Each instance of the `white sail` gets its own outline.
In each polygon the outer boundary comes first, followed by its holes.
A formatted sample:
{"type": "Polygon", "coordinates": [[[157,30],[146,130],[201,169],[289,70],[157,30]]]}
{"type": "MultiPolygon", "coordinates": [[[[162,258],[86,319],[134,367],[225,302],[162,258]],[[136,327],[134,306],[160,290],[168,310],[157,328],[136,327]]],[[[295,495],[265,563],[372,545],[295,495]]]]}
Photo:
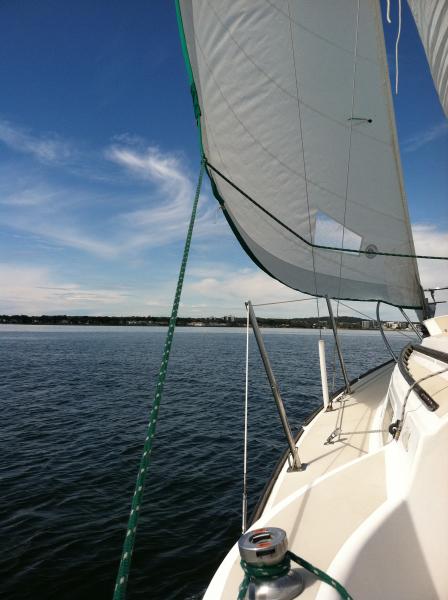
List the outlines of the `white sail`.
{"type": "Polygon", "coordinates": [[[442,105],[447,116],[448,114],[448,0],[407,0],[413,14],[428,61],[433,79],[436,88],[442,105]]]}
{"type": "Polygon", "coordinates": [[[189,60],[201,110],[200,123],[204,154],[213,168],[208,169],[227,217],[246,250],[265,271],[292,288],[315,295],[358,300],[381,300],[398,306],[422,306],[416,259],[326,250],[313,245],[411,255],[415,254],[403,186],[390,91],[379,3],[375,0],[222,0],[181,0],[179,4],[189,60]]]}

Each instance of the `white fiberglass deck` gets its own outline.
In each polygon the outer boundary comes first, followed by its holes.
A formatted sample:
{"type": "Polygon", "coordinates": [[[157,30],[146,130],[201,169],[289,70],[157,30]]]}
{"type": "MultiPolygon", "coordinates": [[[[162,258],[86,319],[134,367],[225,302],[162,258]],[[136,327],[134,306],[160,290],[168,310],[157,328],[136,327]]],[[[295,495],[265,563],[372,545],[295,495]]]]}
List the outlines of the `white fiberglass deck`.
{"type": "Polygon", "coordinates": [[[372,435],[378,433],[372,426],[373,418],[381,401],[385,398],[394,364],[390,364],[362,379],[353,386],[352,394],[345,396],[343,401],[344,405],[343,428],[340,440],[327,444],[325,442],[335,429],[340,402],[334,402],[332,412],[321,412],[304,431],[299,442],[301,461],[307,466],[303,472],[293,473],[287,473],[285,469],[280,475],[265,509],[270,508],[300,487],[357,458],[368,453],[372,435]]]}
{"type": "MultiPolygon", "coordinates": [[[[320,413],[306,428],[298,443],[301,461],[306,464],[305,470],[300,472],[287,472],[287,465],[282,469],[258,524],[281,527],[287,531],[290,549],[325,570],[347,538],[386,498],[384,459],[379,455],[368,455],[372,435],[378,435],[378,431],[372,428],[375,413],[386,395],[393,364],[388,364],[354,384],[351,394],[345,397],[344,419],[341,440],[328,444],[324,443],[335,428],[339,403],[335,401],[333,411],[320,413]],[[364,456],[366,459],[351,467],[350,471],[344,470],[344,465],[364,456]]],[[[218,571],[203,600],[212,600],[236,598],[242,575],[238,557],[238,551],[235,546],[221,567],[228,577],[224,592],[219,582],[221,578],[218,571]]],[[[306,600],[315,597],[320,585],[311,575],[305,574],[307,586],[300,598],[306,600]]]]}
{"type": "MultiPolygon", "coordinates": [[[[353,385],[351,394],[343,399],[345,404],[341,436],[334,438],[333,443],[325,443],[337,425],[337,410],[319,413],[306,427],[297,444],[301,460],[307,465],[303,472],[288,472],[286,463],[279,474],[260,517],[252,528],[271,526],[283,528],[287,533],[291,550],[340,581],[357,600],[442,600],[448,597],[448,572],[445,565],[448,552],[448,479],[446,475],[446,456],[448,449],[448,374],[437,374],[448,366],[445,356],[448,352],[448,319],[438,318],[424,322],[431,335],[423,340],[421,345],[435,352],[426,353],[417,346],[408,357],[405,374],[402,360],[398,366],[388,364],[365,376],[353,385]],[[439,406],[433,407],[411,387],[416,380],[432,373],[432,377],[421,385],[439,406]],[[401,426],[395,440],[388,432],[389,425],[398,421],[401,426]]],[[[238,549],[236,544],[219,567],[203,600],[230,600],[236,598],[243,575],[240,567],[238,549]]],[[[303,570],[306,585],[299,600],[339,600],[339,596],[331,587],[316,580],[303,570]]],[[[334,409],[341,405],[334,401],[334,409]]]]}

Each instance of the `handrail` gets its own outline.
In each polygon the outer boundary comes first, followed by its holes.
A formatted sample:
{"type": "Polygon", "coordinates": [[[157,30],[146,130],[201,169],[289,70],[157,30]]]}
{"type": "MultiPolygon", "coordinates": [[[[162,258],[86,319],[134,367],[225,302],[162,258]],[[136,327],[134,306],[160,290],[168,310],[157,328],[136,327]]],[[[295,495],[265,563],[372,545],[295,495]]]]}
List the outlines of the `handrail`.
{"type": "Polygon", "coordinates": [[[390,427],[397,427],[394,433],[389,427],[389,431],[393,434],[394,439],[397,441],[399,438],[403,429],[403,426],[406,412],[406,408],[407,402],[411,392],[417,388],[421,382],[448,372],[448,366],[443,369],[435,372],[432,372],[420,378],[413,383],[409,388],[407,392],[404,400],[400,419],[394,424],[390,427]]]}
{"type": "Polygon", "coordinates": [[[412,388],[412,389],[420,399],[424,405],[429,411],[434,412],[439,408],[439,404],[419,385],[409,371],[408,365],[408,361],[414,349],[421,352],[421,347],[415,348],[411,343],[403,348],[400,354],[398,365],[401,374],[406,381],[412,388]]]}
{"type": "Polygon", "coordinates": [[[417,351],[422,354],[424,354],[430,357],[445,363],[448,363],[448,353],[443,352],[438,350],[427,347],[420,344],[412,345],[413,350],[417,351]]]}

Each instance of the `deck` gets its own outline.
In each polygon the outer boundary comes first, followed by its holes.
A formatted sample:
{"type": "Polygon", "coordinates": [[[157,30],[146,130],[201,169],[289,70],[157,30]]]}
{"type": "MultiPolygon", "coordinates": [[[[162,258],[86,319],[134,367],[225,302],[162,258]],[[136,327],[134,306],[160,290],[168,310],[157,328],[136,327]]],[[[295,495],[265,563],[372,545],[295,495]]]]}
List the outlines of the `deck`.
{"type": "MultiPolygon", "coordinates": [[[[378,434],[378,429],[373,428],[375,414],[385,398],[394,364],[384,366],[361,379],[352,386],[352,393],[343,398],[344,414],[341,436],[330,443],[325,443],[335,428],[340,402],[335,402],[333,410],[328,412],[321,411],[305,429],[297,444],[301,461],[307,466],[302,472],[287,472],[287,464],[281,471],[271,493],[258,525],[262,526],[268,522],[270,526],[281,527],[287,531],[290,549],[325,571],[346,540],[373,511],[386,500],[386,485],[384,457],[377,453],[369,454],[372,437],[378,434]],[[344,466],[362,457],[366,458],[345,470],[344,466]]],[[[222,600],[237,596],[238,587],[242,579],[238,550],[235,545],[221,567],[227,580],[224,593],[218,582],[222,577],[213,580],[204,599],[222,600]]],[[[299,598],[305,600],[315,598],[321,584],[311,574],[305,573],[306,588],[299,598]]]]}

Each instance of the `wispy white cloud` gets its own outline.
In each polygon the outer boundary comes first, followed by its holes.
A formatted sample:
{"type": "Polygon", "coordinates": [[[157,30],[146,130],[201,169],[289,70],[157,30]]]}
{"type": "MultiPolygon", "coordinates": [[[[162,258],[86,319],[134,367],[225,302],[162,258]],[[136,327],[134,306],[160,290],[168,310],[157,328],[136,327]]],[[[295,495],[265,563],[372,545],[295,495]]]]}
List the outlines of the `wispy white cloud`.
{"type": "Polygon", "coordinates": [[[111,258],[117,255],[120,249],[113,244],[104,240],[96,238],[88,234],[84,230],[73,225],[67,225],[64,219],[59,216],[43,218],[37,215],[16,214],[18,215],[6,216],[1,218],[2,224],[14,229],[30,234],[35,237],[44,239],[60,246],[74,248],[104,258],[111,258]]]}
{"type": "Polygon", "coordinates": [[[6,193],[0,197],[0,204],[19,207],[36,207],[50,204],[57,200],[60,195],[59,191],[51,187],[37,183],[35,185],[30,187],[24,186],[20,189],[16,189],[10,193],[6,193]]]}
{"type": "Polygon", "coordinates": [[[256,308],[261,314],[300,315],[311,315],[316,313],[316,305],[314,299],[289,288],[259,270],[253,268],[236,271],[232,266],[222,263],[216,268],[211,264],[207,267],[192,269],[189,273],[193,280],[188,282],[185,287],[184,303],[199,307],[198,312],[205,311],[209,314],[222,314],[228,312],[237,315],[242,315],[245,311],[244,302],[250,299],[254,304],[265,303],[278,303],[293,300],[311,299],[306,302],[282,304],[256,308]]]}
{"type": "MultiPolygon", "coordinates": [[[[92,164],[85,175],[78,159],[81,153],[67,143],[48,137],[39,138],[0,119],[0,139],[13,149],[30,154],[35,162],[49,162],[70,172],[77,171],[78,181],[66,180],[63,184],[50,173],[42,174],[39,170],[27,169],[17,162],[0,169],[0,224],[64,246],[80,250],[102,258],[114,259],[126,255],[136,257],[146,249],[165,247],[185,238],[195,190],[195,185],[181,157],[173,154],[161,152],[158,148],[145,146],[143,140],[125,134],[115,138],[115,144],[104,151],[97,152],[95,159],[102,173],[110,172],[120,183],[106,188],[92,187],[90,173],[92,164]],[[101,217],[92,217],[93,209],[101,210],[101,217]]],[[[195,228],[195,237],[206,243],[207,238],[228,233],[228,228],[223,219],[216,220],[215,204],[204,193],[201,197],[195,228]]]]}
{"type": "Polygon", "coordinates": [[[151,181],[158,180],[163,183],[167,181],[177,181],[182,187],[186,186],[189,187],[190,183],[182,171],[179,160],[174,156],[163,154],[155,147],[149,147],[146,152],[140,152],[130,147],[114,146],[106,151],[106,156],[117,163],[127,168],[142,177],[151,181]]]}
{"type": "Polygon", "coordinates": [[[410,137],[403,142],[403,151],[407,153],[414,152],[424,146],[444,137],[448,136],[448,123],[444,120],[425,131],[410,137]]]}
{"type": "Polygon", "coordinates": [[[0,140],[11,149],[21,153],[30,154],[39,161],[45,163],[62,163],[73,157],[74,151],[72,146],[66,141],[61,139],[55,135],[35,136],[30,132],[23,128],[18,127],[5,120],[0,120],[0,140]]]}
{"type": "Polygon", "coordinates": [[[97,256],[105,258],[110,258],[116,256],[120,249],[116,247],[113,243],[109,243],[103,240],[91,237],[81,230],[68,226],[62,226],[60,223],[55,226],[49,223],[42,223],[38,224],[28,224],[27,231],[47,238],[62,245],[88,252],[97,256]]]}
{"type": "MultiPolygon", "coordinates": [[[[153,187],[151,206],[141,208],[119,215],[120,220],[135,232],[128,242],[129,247],[151,247],[165,245],[184,238],[192,207],[195,191],[194,182],[178,157],[160,152],[157,148],[151,147],[146,150],[138,150],[134,148],[113,146],[106,154],[109,158],[135,175],[151,183],[153,187]]],[[[221,221],[217,223],[214,207],[203,193],[200,199],[195,231],[195,237],[223,235],[228,234],[228,227],[221,221]]]]}
{"type": "Polygon", "coordinates": [[[0,263],[0,278],[2,282],[2,289],[0,297],[0,313],[7,314],[23,314],[38,315],[46,313],[69,313],[74,314],[78,311],[87,311],[93,314],[97,313],[104,314],[108,311],[115,312],[114,308],[120,305],[124,306],[128,301],[129,294],[124,290],[102,289],[89,288],[76,283],[58,280],[47,267],[36,267],[14,264],[0,263]]]}
{"type": "Polygon", "coordinates": [[[117,134],[112,137],[112,143],[119,146],[123,145],[128,146],[144,148],[147,146],[145,139],[138,135],[126,132],[124,133],[117,134]]]}

